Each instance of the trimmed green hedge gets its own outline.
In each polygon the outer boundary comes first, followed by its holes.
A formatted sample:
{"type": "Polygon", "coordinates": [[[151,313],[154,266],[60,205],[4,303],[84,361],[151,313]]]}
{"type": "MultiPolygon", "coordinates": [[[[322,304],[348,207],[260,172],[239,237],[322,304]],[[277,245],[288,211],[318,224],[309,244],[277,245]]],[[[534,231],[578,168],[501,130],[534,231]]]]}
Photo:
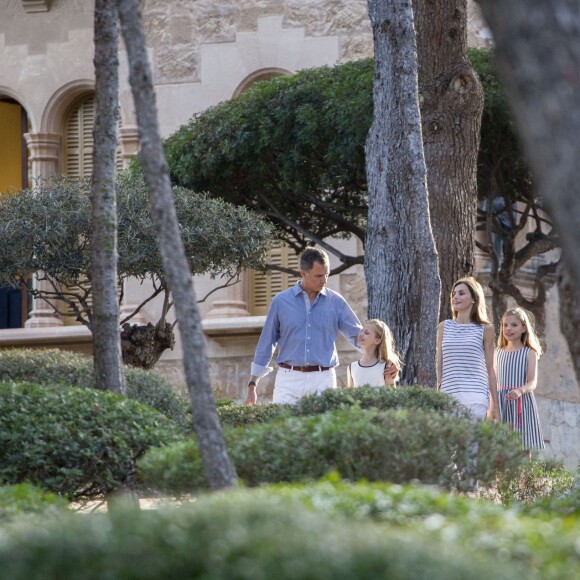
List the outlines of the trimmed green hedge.
{"type": "Polygon", "coordinates": [[[271,403],[267,404],[243,405],[237,405],[232,402],[226,405],[218,405],[217,410],[219,419],[222,426],[238,427],[257,424],[266,423],[282,417],[288,416],[292,413],[291,406],[271,403]]]}
{"type": "Polygon", "coordinates": [[[64,498],[33,485],[25,483],[21,484],[5,486],[0,486],[0,523],[26,516],[41,514],[50,514],[61,515],[68,509],[68,503],[64,498]]]}
{"type": "Polygon", "coordinates": [[[0,384],[0,483],[7,484],[30,482],[71,499],[82,499],[106,493],[130,481],[135,470],[135,461],[153,446],[167,444],[177,441],[181,435],[175,424],[146,405],[110,392],[60,386],[54,387],[24,383],[0,384]]]}
{"type": "Polygon", "coordinates": [[[467,417],[466,409],[454,399],[446,394],[431,388],[427,388],[415,385],[396,389],[364,387],[360,388],[348,388],[328,389],[316,395],[312,395],[302,398],[293,406],[292,410],[295,415],[314,415],[341,408],[357,405],[364,409],[374,408],[379,410],[396,409],[419,409],[435,411],[443,414],[467,417]]]}
{"type": "MultiPolygon", "coordinates": [[[[42,350],[30,349],[15,349],[0,352],[0,381],[29,382],[42,385],[61,384],[81,388],[96,388],[93,359],[79,354],[55,349],[42,350]]],[[[177,395],[164,377],[153,372],[126,366],[124,370],[128,397],[137,400],[150,406],[172,419],[186,432],[192,431],[189,403],[177,395]]]]}
{"type": "Polygon", "coordinates": [[[303,416],[320,414],[329,411],[354,406],[358,406],[365,409],[376,409],[380,410],[395,409],[420,409],[436,411],[440,413],[463,417],[467,417],[465,409],[449,396],[434,389],[416,386],[393,389],[380,389],[369,387],[352,389],[348,388],[329,389],[319,394],[305,397],[293,405],[265,404],[260,404],[249,406],[238,406],[232,402],[218,406],[218,413],[222,426],[230,426],[237,427],[267,422],[290,415],[303,416]]]}
{"type": "MultiPolygon", "coordinates": [[[[366,479],[399,482],[417,480],[459,490],[471,489],[476,480],[483,484],[495,481],[497,470],[512,468],[522,460],[516,437],[505,425],[478,423],[465,419],[422,410],[364,410],[355,406],[311,417],[290,417],[259,425],[226,430],[225,435],[230,456],[240,477],[247,485],[254,486],[262,483],[291,482],[318,478],[331,471],[337,471],[350,480],[366,479]]],[[[200,453],[194,440],[163,449],[152,449],[139,463],[140,477],[149,486],[173,493],[185,493],[208,486],[201,464],[200,453]]]]}
{"type": "Polygon", "coordinates": [[[423,580],[506,579],[513,578],[510,567],[475,552],[462,552],[449,545],[395,529],[390,531],[371,522],[354,522],[313,512],[296,502],[274,497],[256,497],[247,492],[243,494],[217,494],[199,499],[194,505],[158,511],[131,511],[71,517],[59,522],[38,522],[5,530],[0,545],[0,568],[4,577],[16,580],[55,578],[62,580],[82,578],[88,580],[105,578],[151,580],[163,578],[181,578],[275,580],[349,580],[383,578],[391,580],[423,580]]]}

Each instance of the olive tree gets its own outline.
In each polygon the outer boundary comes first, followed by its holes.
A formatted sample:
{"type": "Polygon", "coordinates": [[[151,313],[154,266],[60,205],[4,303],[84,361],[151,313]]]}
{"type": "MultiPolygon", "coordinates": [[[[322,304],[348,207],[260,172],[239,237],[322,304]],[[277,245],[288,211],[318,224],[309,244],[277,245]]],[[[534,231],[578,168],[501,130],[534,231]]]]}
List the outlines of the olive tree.
{"type": "MultiPolygon", "coordinates": [[[[50,181],[40,182],[33,188],[0,199],[0,243],[6,250],[0,254],[0,280],[24,283],[34,297],[43,298],[59,315],[72,316],[91,330],[93,323],[90,242],[91,218],[90,182],[56,177],[50,181]],[[34,272],[49,284],[33,285],[28,282],[34,272]]],[[[149,284],[151,289],[147,297],[123,318],[122,347],[125,362],[146,368],[153,367],[165,349],[173,347],[175,321],[169,322],[167,318],[173,303],[164,271],[148,206],[147,189],[139,173],[121,175],[116,182],[118,219],[118,301],[123,301],[124,280],[132,277],[149,284]],[[144,326],[131,325],[131,320],[145,305],[158,297],[161,304],[159,317],[155,323],[144,326]]],[[[223,201],[174,186],[173,190],[180,228],[190,269],[195,274],[208,274],[218,279],[221,285],[236,283],[242,268],[262,268],[273,228],[263,219],[244,208],[237,208],[223,201]]]]}

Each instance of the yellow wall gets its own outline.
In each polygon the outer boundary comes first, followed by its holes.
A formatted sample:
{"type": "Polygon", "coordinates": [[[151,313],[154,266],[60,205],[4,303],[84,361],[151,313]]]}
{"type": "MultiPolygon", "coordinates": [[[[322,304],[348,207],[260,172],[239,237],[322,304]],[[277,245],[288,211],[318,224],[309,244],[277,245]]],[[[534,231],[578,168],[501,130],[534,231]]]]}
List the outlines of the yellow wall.
{"type": "Polygon", "coordinates": [[[23,188],[22,179],[22,142],[21,119],[21,108],[19,104],[0,102],[0,194],[17,191],[23,188]]]}

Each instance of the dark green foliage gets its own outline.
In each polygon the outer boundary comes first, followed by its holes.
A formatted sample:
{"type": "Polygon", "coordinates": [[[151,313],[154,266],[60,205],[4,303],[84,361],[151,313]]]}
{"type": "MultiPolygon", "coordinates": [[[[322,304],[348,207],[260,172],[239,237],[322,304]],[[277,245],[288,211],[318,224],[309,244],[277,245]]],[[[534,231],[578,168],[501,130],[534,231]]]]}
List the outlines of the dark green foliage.
{"type": "Polygon", "coordinates": [[[441,413],[465,416],[464,408],[449,396],[434,389],[417,386],[411,386],[394,389],[365,387],[352,389],[348,388],[329,389],[319,394],[305,397],[296,403],[292,410],[295,415],[312,415],[336,409],[357,405],[364,409],[371,408],[382,410],[399,408],[404,409],[420,409],[436,411],[441,413]]]}
{"type": "Polygon", "coordinates": [[[302,416],[318,414],[355,405],[365,409],[371,408],[380,410],[393,409],[421,409],[459,416],[466,416],[465,409],[449,396],[436,390],[417,386],[395,389],[379,389],[370,387],[353,389],[347,388],[329,389],[319,394],[304,397],[294,405],[263,404],[251,406],[241,406],[231,403],[218,407],[218,412],[222,425],[235,427],[267,422],[277,418],[292,415],[302,416]]]}
{"type": "MultiPolygon", "coordinates": [[[[52,385],[59,384],[81,388],[95,388],[94,364],[91,358],[74,353],[55,349],[47,350],[15,349],[0,352],[0,381],[31,382],[43,385],[52,385]]],[[[184,432],[192,431],[189,403],[175,393],[170,384],[160,375],[154,372],[125,366],[127,396],[150,406],[162,413],[177,423],[184,432]]]]}
{"type": "Polygon", "coordinates": [[[212,197],[220,197],[238,205],[244,205],[265,215],[277,225],[281,237],[301,249],[307,241],[303,234],[287,223],[288,218],[319,238],[356,234],[364,243],[364,229],[366,222],[366,179],[364,155],[364,143],[372,121],[373,107],[372,93],[373,61],[348,62],[333,68],[324,67],[305,70],[288,77],[279,77],[255,85],[238,97],[211,108],[196,116],[166,141],[165,150],[174,182],[197,191],[208,191],[212,197]]]}
{"type": "Polygon", "coordinates": [[[356,522],[334,518],[307,509],[295,501],[282,500],[274,496],[255,498],[248,492],[241,494],[221,494],[203,498],[191,506],[162,511],[120,512],[107,517],[103,514],[80,517],[71,516],[60,522],[37,522],[35,526],[20,526],[7,531],[0,546],[0,569],[5,577],[14,580],[32,580],[48,578],[93,580],[105,578],[151,580],[178,578],[277,580],[311,579],[316,580],[360,579],[419,580],[508,579],[513,571],[504,563],[498,563],[475,552],[459,552],[451,546],[397,530],[388,530],[370,522],[356,522]]]}
{"type": "MultiPolygon", "coordinates": [[[[304,229],[314,238],[356,235],[364,242],[366,226],[367,194],[364,148],[373,113],[372,85],[375,63],[369,59],[334,66],[308,69],[292,75],[258,83],[237,98],[220,104],[195,116],[166,141],[165,148],[173,182],[257,210],[276,223],[279,237],[299,250],[306,244],[304,229]]],[[[468,55],[482,82],[485,98],[478,163],[478,191],[481,199],[502,195],[510,199],[529,199],[532,195],[531,174],[525,162],[503,88],[493,68],[491,50],[471,49],[468,55]]]]}
{"type": "Polygon", "coordinates": [[[0,486],[0,523],[4,523],[12,519],[41,514],[47,514],[62,515],[64,511],[68,508],[68,503],[64,498],[30,484],[16,484],[18,485],[0,486]]]}
{"type": "Polygon", "coordinates": [[[113,393],[59,386],[55,387],[24,383],[14,384],[0,383],[0,483],[7,484],[30,482],[71,499],[83,499],[106,493],[130,481],[134,472],[135,462],[150,447],[174,442],[179,439],[177,428],[167,418],[142,404],[113,393]]]}
{"type": "MultiPolygon", "coordinates": [[[[10,281],[19,274],[24,280],[39,269],[66,285],[75,285],[89,272],[90,258],[90,184],[86,181],[69,180],[64,177],[56,177],[51,180],[39,183],[35,189],[20,191],[18,195],[4,196],[0,201],[0,243],[6,248],[0,256],[0,281],[10,281]]],[[[175,186],[173,191],[184,247],[193,273],[217,275],[244,267],[258,267],[262,264],[271,236],[271,226],[262,219],[243,208],[237,208],[221,200],[211,200],[204,196],[175,186]]],[[[163,269],[149,210],[148,194],[144,181],[140,176],[120,175],[117,183],[119,275],[121,279],[131,276],[142,278],[151,276],[163,278],[163,269]]]]}
{"type": "Polygon", "coordinates": [[[533,195],[532,176],[524,158],[514,119],[511,113],[503,86],[495,70],[493,60],[493,52],[488,49],[469,49],[468,54],[473,66],[478,74],[484,90],[484,108],[482,116],[481,141],[478,157],[478,190],[481,198],[501,196],[509,200],[524,200],[533,195]]]}
{"type": "MultiPolygon", "coordinates": [[[[247,485],[315,479],[333,470],[352,481],[360,479],[402,482],[415,480],[440,485],[449,489],[469,489],[477,479],[483,484],[495,481],[496,472],[513,468],[521,459],[518,439],[506,426],[472,422],[466,419],[420,410],[363,410],[355,406],[312,417],[297,417],[283,418],[264,424],[225,431],[229,453],[239,476],[247,485]]],[[[142,478],[150,486],[174,493],[185,493],[207,486],[195,442],[191,441],[166,449],[152,450],[139,463],[142,478]]]]}
{"type": "Polygon", "coordinates": [[[291,414],[291,409],[288,405],[268,404],[259,404],[247,406],[242,406],[231,403],[227,405],[219,405],[217,409],[219,418],[222,426],[228,426],[237,427],[241,426],[268,422],[274,419],[291,414]]]}

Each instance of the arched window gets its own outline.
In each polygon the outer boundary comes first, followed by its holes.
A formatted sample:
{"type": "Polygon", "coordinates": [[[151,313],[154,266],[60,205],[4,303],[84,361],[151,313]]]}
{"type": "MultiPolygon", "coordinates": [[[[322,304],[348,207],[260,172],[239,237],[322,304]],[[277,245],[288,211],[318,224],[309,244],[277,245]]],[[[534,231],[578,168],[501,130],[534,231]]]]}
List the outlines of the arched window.
{"type": "Polygon", "coordinates": [[[74,102],[65,115],[63,131],[63,153],[62,157],[63,163],[62,172],[73,178],[90,177],[92,170],[93,140],[93,132],[95,121],[95,103],[93,95],[85,95],[74,102]]]}

